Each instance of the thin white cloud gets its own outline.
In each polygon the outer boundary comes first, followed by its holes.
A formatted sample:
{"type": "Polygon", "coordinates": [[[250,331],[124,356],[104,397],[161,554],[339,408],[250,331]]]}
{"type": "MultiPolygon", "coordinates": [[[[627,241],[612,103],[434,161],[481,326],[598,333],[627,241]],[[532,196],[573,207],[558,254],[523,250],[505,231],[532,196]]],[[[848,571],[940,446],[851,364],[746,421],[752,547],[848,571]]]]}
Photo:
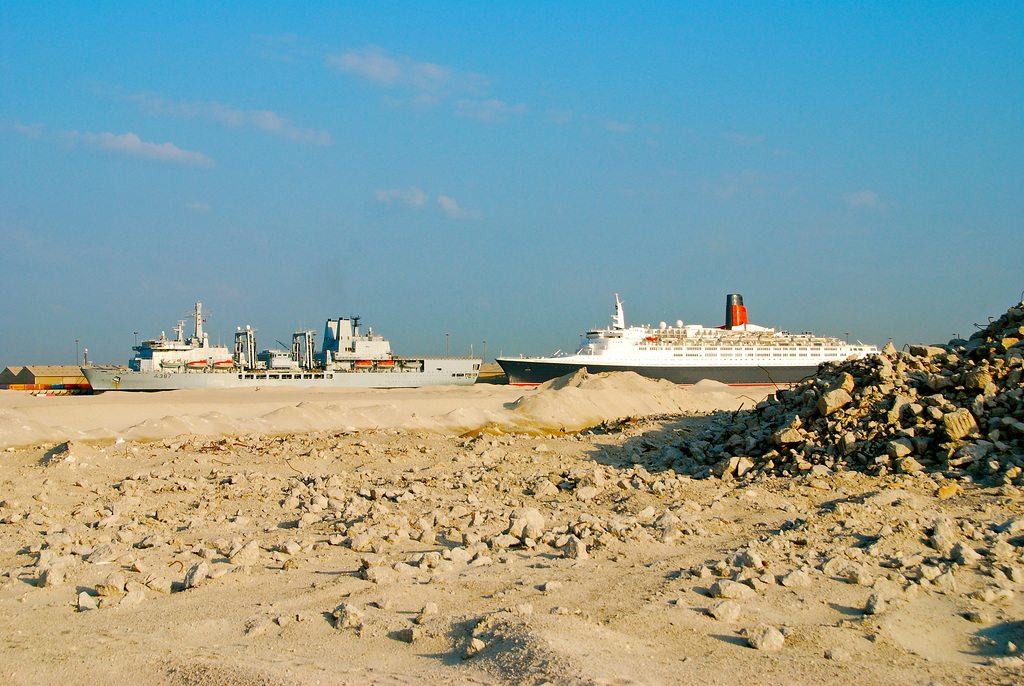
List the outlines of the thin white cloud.
{"type": "Polygon", "coordinates": [[[209,212],[211,208],[209,204],[200,202],[190,202],[185,204],[185,208],[191,210],[198,212],[204,213],[209,212]]]}
{"type": "Polygon", "coordinates": [[[89,133],[80,134],[74,132],[67,137],[71,142],[81,142],[83,147],[102,150],[127,156],[195,166],[213,166],[213,160],[202,153],[183,149],[169,142],[163,143],[154,143],[143,141],[133,132],[118,135],[107,132],[97,134],[89,133]]]}
{"type": "Polygon", "coordinates": [[[171,142],[157,143],[144,141],[136,134],[132,132],[117,134],[106,132],[97,133],[72,131],[60,131],[48,132],[42,124],[28,126],[14,125],[13,130],[33,139],[51,142],[62,142],[70,147],[78,147],[156,161],[195,166],[212,166],[215,160],[200,152],[183,149],[171,142]]]}
{"type": "Polygon", "coordinates": [[[606,130],[614,132],[632,132],[636,128],[632,125],[611,120],[606,122],[606,130]]]}
{"type": "Polygon", "coordinates": [[[331,145],[333,141],[332,136],[325,130],[300,127],[287,119],[270,110],[246,110],[214,101],[194,103],[172,101],[152,93],[139,93],[125,96],[125,99],[138,103],[143,110],[153,115],[186,118],[202,118],[232,128],[250,127],[257,130],[280,136],[299,143],[319,145],[331,145]]]}
{"type": "Polygon", "coordinates": [[[502,101],[494,99],[478,100],[461,99],[456,104],[456,115],[474,118],[484,121],[503,121],[510,115],[523,115],[526,111],[525,104],[509,105],[502,101]]]}
{"type": "Polygon", "coordinates": [[[405,189],[376,190],[376,198],[378,202],[382,202],[390,205],[393,202],[399,202],[412,207],[423,207],[430,198],[421,189],[411,186],[405,189]]]}
{"type": "Polygon", "coordinates": [[[449,217],[463,219],[472,219],[479,218],[480,213],[472,210],[460,208],[456,200],[447,196],[439,195],[437,201],[443,212],[449,217]]]}
{"type": "Polygon", "coordinates": [[[868,190],[852,192],[843,194],[842,198],[852,207],[880,207],[878,196],[874,191],[868,190]]]}
{"type": "MultiPolygon", "coordinates": [[[[378,46],[371,45],[362,49],[351,49],[337,55],[328,55],[325,59],[325,65],[339,72],[354,75],[383,87],[404,89],[416,94],[430,94],[440,98],[452,93],[473,93],[482,94],[487,85],[487,79],[482,75],[470,72],[458,72],[449,67],[429,62],[416,61],[407,56],[393,56],[378,46]]],[[[420,100],[423,105],[430,102],[420,100]]]]}

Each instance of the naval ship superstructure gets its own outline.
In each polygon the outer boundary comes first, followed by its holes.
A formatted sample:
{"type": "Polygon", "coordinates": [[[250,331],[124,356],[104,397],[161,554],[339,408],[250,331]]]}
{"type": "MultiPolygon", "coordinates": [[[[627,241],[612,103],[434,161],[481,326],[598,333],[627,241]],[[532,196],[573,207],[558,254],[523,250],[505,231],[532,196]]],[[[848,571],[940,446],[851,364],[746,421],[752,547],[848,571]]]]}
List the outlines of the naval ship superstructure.
{"type": "Polygon", "coordinates": [[[876,346],[849,343],[838,338],[807,333],[793,334],[749,323],[741,294],[727,295],[725,326],[707,327],[697,324],[685,325],[680,319],[672,327],[663,322],[657,326],[626,326],[622,302],[617,294],[611,327],[587,331],[576,353],[557,353],[549,357],[497,357],[497,361],[507,375],[510,384],[525,385],[538,384],[585,368],[588,372],[631,371],[655,379],[665,379],[678,384],[694,384],[706,378],[732,385],[763,385],[795,383],[814,374],[821,363],[863,357],[880,352],[876,346]]]}
{"type": "Polygon", "coordinates": [[[193,315],[194,335],[184,339],[184,321],[174,327],[175,339],[168,339],[162,332],[159,338],[147,340],[133,347],[135,354],[126,368],[104,367],[84,367],[83,372],[94,391],[122,390],[141,391],[188,389],[264,387],[354,388],[391,388],[439,385],[471,385],[477,380],[482,359],[468,357],[400,357],[393,354],[388,340],[369,329],[365,335],[359,332],[359,317],[327,319],[321,348],[317,352],[315,330],[295,331],[290,350],[257,350],[256,329],[247,326],[236,331],[233,350],[223,345],[212,345],[203,327],[202,305],[197,301],[193,315]]]}

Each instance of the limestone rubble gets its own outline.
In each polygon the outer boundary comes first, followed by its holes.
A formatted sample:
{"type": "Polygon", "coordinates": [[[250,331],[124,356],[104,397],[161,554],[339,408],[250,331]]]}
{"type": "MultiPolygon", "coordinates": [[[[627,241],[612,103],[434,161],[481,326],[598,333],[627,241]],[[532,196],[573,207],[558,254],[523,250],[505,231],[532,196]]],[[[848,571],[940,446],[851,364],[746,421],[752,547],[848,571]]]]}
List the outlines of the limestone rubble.
{"type": "Polygon", "coordinates": [[[673,465],[676,471],[696,475],[751,479],[763,474],[792,476],[854,470],[884,477],[887,473],[939,473],[956,480],[995,479],[1001,483],[1021,485],[1024,466],[1024,387],[1021,382],[1024,359],[1024,306],[1022,302],[966,340],[956,339],[943,346],[911,345],[908,351],[897,351],[890,342],[879,356],[824,365],[816,377],[775,394],[752,409],[733,413],[720,412],[704,433],[677,444],[682,453],[673,465]]]}

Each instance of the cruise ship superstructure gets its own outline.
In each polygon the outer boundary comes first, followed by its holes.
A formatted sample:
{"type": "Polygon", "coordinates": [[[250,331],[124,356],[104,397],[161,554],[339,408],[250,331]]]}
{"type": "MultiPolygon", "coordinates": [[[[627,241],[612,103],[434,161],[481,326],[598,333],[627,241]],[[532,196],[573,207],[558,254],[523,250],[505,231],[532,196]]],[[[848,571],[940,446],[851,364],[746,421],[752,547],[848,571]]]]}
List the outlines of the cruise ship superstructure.
{"type": "Polygon", "coordinates": [[[330,319],[326,322],[322,346],[316,351],[315,330],[300,331],[293,333],[291,350],[257,350],[256,331],[248,326],[236,330],[233,350],[221,345],[211,345],[203,326],[202,304],[197,302],[193,316],[195,333],[185,340],[183,321],[174,328],[175,338],[169,340],[162,332],[159,338],[147,340],[133,347],[135,354],[126,368],[102,367],[84,367],[83,372],[94,391],[121,390],[146,391],[184,389],[256,387],[369,388],[420,387],[434,385],[470,385],[476,381],[482,360],[478,358],[454,357],[400,357],[393,354],[388,340],[369,329],[365,335],[359,332],[359,317],[330,319]]]}
{"type": "Polygon", "coordinates": [[[611,327],[587,331],[576,353],[557,353],[549,357],[500,357],[496,360],[506,373],[510,384],[533,385],[585,368],[591,373],[615,371],[631,371],[650,378],[665,379],[678,384],[692,384],[709,379],[732,385],[761,385],[795,383],[814,374],[821,363],[862,357],[879,353],[877,346],[849,343],[838,338],[807,333],[793,334],[749,323],[741,294],[727,295],[725,326],[709,327],[677,321],[674,327],[662,322],[657,326],[626,326],[622,302],[617,293],[611,327]]]}

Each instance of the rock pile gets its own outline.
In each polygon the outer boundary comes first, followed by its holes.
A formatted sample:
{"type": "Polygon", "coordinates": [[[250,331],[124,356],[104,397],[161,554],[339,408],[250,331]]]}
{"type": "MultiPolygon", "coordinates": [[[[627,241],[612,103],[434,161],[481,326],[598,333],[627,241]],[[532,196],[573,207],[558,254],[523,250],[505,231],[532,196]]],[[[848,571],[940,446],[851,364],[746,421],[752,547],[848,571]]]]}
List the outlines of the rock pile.
{"type": "Polygon", "coordinates": [[[946,476],[967,480],[993,477],[1007,484],[1024,484],[1024,388],[1021,371],[1024,364],[1024,301],[967,339],[955,339],[942,346],[912,345],[907,352],[897,350],[889,343],[878,356],[824,365],[815,378],[775,394],[749,411],[717,413],[701,436],[681,442],[673,466],[677,472],[728,479],[754,477],[761,474],[826,476],[837,469],[860,471],[882,476],[888,473],[946,472],[946,476]]]}

